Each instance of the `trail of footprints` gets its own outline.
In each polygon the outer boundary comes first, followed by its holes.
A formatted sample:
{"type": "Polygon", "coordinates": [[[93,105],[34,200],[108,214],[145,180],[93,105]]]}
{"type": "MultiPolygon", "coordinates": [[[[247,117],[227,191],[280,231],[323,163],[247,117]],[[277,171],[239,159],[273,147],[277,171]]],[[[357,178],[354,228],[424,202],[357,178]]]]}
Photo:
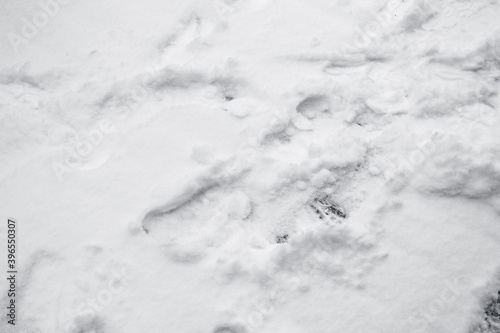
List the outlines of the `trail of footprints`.
{"type": "MultiPolygon", "coordinates": [[[[153,209],[145,215],[142,221],[142,227],[144,232],[158,240],[161,244],[167,247],[177,247],[200,240],[203,232],[210,230],[209,221],[214,219],[235,220],[252,223],[259,219],[266,218],[260,213],[260,205],[275,207],[262,213],[271,215],[277,225],[275,229],[274,241],[279,244],[287,243],[292,236],[293,227],[281,228],[276,221],[293,219],[292,215],[296,215],[297,211],[305,209],[310,216],[323,222],[342,223],[349,217],[348,209],[354,209],[356,205],[343,205],[342,200],[351,201],[340,193],[335,193],[335,197],[327,195],[321,190],[308,190],[295,196],[290,196],[290,192],[297,191],[287,186],[275,189],[276,195],[269,200],[259,203],[259,198],[253,198],[244,192],[247,185],[244,172],[238,172],[229,183],[221,175],[230,173],[224,170],[229,165],[222,165],[217,172],[210,171],[204,182],[194,191],[190,194],[181,194],[183,201],[176,204],[171,209],[163,210],[153,209]]],[[[330,104],[328,96],[320,94],[313,94],[302,98],[296,107],[296,111],[309,119],[313,119],[318,116],[329,112],[330,104]]],[[[338,181],[339,191],[347,190],[348,195],[356,195],[349,189],[355,177],[353,175],[365,171],[361,166],[354,166],[339,173],[345,178],[338,181]]],[[[237,166],[242,171],[246,166],[237,166]]],[[[260,144],[267,145],[265,140],[260,144]]]]}

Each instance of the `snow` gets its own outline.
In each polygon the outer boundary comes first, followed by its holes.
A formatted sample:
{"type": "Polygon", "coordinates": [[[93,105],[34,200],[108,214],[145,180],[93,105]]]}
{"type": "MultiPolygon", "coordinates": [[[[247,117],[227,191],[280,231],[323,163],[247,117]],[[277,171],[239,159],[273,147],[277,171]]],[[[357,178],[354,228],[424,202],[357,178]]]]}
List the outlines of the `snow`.
{"type": "MultiPolygon", "coordinates": [[[[2,220],[15,219],[18,224],[18,313],[15,327],[2,318],[0,331],[25,333],[198,332],[228,333],[273,332],[496,332],[483,319],[484,308],[500,288],[500,156],[498,80],[500,76],[499,3],[494,0],[332,1],[320,0],[100,1],[24,0],[4,4],[1,16],[0,91],[0,210],[2,220]],[[312,198],[327,195],[347,209],[347,217],[336,222],[321,220],[306,207],[312,198]]],[[[6,223],[2,221],[0,247],[5,250],[7,237],[6,223]]],[[[6,279],[1,279],[2,305],[8,301],[6,279]]]]}

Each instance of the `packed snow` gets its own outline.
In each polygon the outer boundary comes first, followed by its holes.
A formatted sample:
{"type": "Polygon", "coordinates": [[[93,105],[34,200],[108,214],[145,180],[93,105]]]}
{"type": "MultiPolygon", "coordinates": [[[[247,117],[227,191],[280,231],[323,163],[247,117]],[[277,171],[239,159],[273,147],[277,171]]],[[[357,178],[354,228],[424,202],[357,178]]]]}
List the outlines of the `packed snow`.
{"type": "Polygon", "coordinates": [[[17,221],[15,324],[8,318],[9,281],[3,277],[0,286],[3,311],[0,332],[30,333],[277,333],[500,332],[500,95],[500,3],[496,0],[293,0],[117,1],[21,0],[2,3],[0,27],[0,196],[2,269],[7,276],[7,220],[17,221]],[[337,207],[325,215],[320,205],[337,207]]]}

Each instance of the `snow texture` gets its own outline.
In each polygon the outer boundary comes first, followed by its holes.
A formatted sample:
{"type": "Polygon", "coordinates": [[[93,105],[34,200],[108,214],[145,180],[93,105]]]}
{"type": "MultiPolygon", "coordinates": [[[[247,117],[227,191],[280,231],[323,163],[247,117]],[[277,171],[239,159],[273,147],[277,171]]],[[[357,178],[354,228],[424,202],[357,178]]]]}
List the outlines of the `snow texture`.
{"type": "MultiPolygon", "coordinates": [[[[271,0],[103,1],[24,0],[4,3],[1,16],[0,91],[0,217],[0,249],[6,249],[8,217],[18,222],[18,313],[15,327],[2,318],[0,332],[27,333],[105,333],[172,332],[193,333],[420,332],[459,333],[500,332],[500,138],[499,134],[500,4],[497,0],[355,0],[271,0]],[[320,219],[310,206],[311,200],[326,196],[347,211],[345,219],[320,219]]],[[[1,279],[2,307],[8,302],[6,279],[1,279]]]]}

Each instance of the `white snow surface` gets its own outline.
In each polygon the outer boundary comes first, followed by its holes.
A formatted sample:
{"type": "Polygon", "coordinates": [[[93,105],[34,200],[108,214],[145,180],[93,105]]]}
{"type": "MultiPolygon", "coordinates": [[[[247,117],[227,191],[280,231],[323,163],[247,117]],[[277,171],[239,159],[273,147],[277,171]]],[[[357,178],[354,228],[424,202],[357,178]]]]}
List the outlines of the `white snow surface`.
{"type": "MultiPolygon", "coordinates": [[[[18,315],[16,327],[8,324],[2,311],[1,332],[40,333],[224,333],[487,332],[481,317],[486,299],[500,289],[500,138],[499,134],[500,4],[497,0],[352,0],[188,0],[184,1],[132,0],[24,0],[3,2],[0,17],[0,180],[1,250],[5,258],[7,217],[18,223],[18,315]],[[306,208],[308,200],[325,193],[345,207],[349,216],[339,224],[319,220],[306,208]],[[287,242],[277,243],[277,237],[286,235],[287,242]]],[[[7,281],[1,278],[2,309],[6,299],[7,281]]]]}

